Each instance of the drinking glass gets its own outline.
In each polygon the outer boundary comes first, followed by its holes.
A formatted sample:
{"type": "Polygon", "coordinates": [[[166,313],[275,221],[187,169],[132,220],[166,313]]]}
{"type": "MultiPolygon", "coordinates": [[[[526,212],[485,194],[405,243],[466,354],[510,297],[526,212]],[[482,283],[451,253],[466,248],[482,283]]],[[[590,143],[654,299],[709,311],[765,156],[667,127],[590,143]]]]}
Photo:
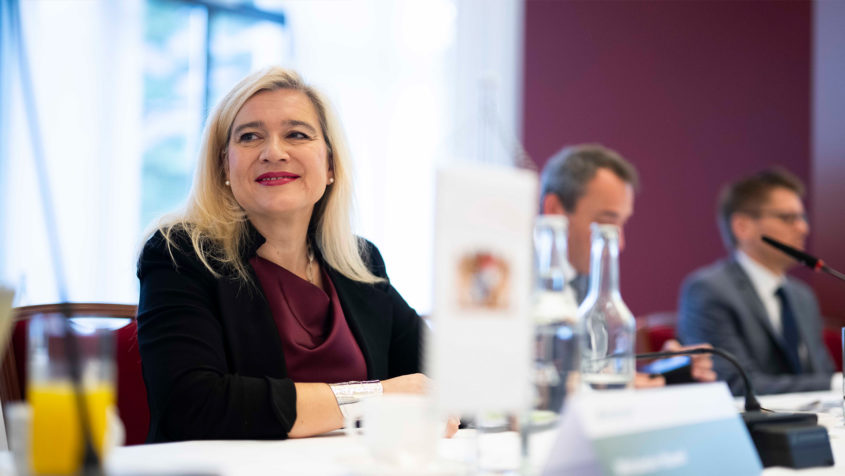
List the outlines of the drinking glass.
{"type": "Polygon", "coordinates": [[[407,394],[385,394],[363,401],[363,419],[364,441],[374,459],[403,473],[412,470],[419,471],[432,465],[436,459],[437,443],[444,436],[446,424],[444,419],[437,418],[431,401],[427,396],[407,394]]]}
{"type": "Polygon", "coordinates": [[[107,329],[79,325],[59,314],[40,314],[32,317],[29,323],[28,387],[27,394],[32,413],[30,449],[31,467],[34,474],[68,475],[77,473],[82,463],[85,449],[81,413],[87,413],[87,426],[93,448],[102,459],[105,446],[108,415],[115,403],[114,333],[107,329]],[[79,375],[78,386],[74,381],[73,374],[79,375]]]}

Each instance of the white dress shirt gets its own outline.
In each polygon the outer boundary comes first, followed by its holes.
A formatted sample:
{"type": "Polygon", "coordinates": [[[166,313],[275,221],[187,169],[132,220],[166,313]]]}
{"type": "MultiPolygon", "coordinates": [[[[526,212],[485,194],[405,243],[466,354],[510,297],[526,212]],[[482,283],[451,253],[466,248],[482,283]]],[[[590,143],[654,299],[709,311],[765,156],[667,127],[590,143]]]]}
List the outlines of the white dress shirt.
{"type": "MultiPolygon", "coordinates": [[[[783,286],[786,280],[785,274],[777,275],[741,251],[737,250],[735,256],[737,261],[749,277],[756,292],[763,304],[769,319],[775,331],[779,335],[783,334],[782,317],[782,306],[781,301],[775,293],[779,288],[783,286]]],[[[802,338],[798,346],[798,352],[802,365],[807,365],[809,357],[807,348],[802,338]]],[[[796,320],[802,317],[793,313],[796,320]]]]}
{"type": "Polygon", "coordinates": [[[756,292],[763,304],[769,319],[773,327],[778,334],[782,334],[782,315],[781,302],[775,293],[785,283],[785,274],[778,275],[769,270],[741,251],[736,251],[736,260],[749,277],[756,292]]]}

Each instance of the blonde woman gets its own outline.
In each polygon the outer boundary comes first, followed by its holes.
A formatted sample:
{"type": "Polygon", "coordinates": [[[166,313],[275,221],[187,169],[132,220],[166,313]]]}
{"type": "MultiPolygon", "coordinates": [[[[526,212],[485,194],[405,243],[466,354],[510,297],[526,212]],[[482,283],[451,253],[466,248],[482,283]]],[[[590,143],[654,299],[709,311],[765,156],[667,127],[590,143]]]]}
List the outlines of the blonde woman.
{"type": "Polygon", "coordinates": [[[193,188],[183,213],[164,219],[142,250],[137,271],[141,286],[138,316],[138,339],[151,414],[149,442],[195,439],[279,438],[308,436],[339,428],[359,399],[384,392],[421,393],[426,385],[426,377],[419,373],[423,323],[387,280],[384,263],[375,246],[352,235],[349,218],[352,189],[349,159],[340,128],[323,97],[293,72],[273,67],[246,77],[223,98],[207,122],[193,188]]]}

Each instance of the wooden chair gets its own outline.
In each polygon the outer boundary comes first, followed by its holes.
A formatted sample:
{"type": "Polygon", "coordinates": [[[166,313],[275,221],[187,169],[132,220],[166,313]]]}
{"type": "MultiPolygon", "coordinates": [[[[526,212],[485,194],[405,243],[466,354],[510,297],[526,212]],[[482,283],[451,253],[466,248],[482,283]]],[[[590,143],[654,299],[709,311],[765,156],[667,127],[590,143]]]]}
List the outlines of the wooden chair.
{"type": "Polygon", "coordinates": [[[637,353],[656,352],[661,350],[666,341],[675,338],[677,315],[676,311],[668,311],[664,312],[657,312],[636,318],[636,346],[635,350],[637,353]]]}
{"type": "Polygon", "coordinates": [[[129,305],[98,303],[72,303],[64,305],[52,304],[20,307],[12,310],[15,322],[11,341],[2,364],[2,374],[0,396],[4,402],[25,399],[27,340],[27,326],[30,317],[39,314],[63,314],[65,307],[71,316],[76,316],[130,319],[129,324],[115,331],[116,335],[117,402],[118,412],[126,428],[126,445],[143,443],[146,439],[149,423],[149,412],[141,369],[141,365],[137,342],[137,329],[135,319],[137,309],[136,305],[129,305]]]}
{"type": "MultiPolygon", "coordinates": [[[[636,339],[636,352],[640,353],[660,351],[667,340],[675,338],[677,316],[675,312],[658,312],[637,318],[636,339]]],[[[843,350],[840,329],[827,327],[823,329],[823,340],[833,360],[836,370],[840,372],[843,370],[843,350]]]]}

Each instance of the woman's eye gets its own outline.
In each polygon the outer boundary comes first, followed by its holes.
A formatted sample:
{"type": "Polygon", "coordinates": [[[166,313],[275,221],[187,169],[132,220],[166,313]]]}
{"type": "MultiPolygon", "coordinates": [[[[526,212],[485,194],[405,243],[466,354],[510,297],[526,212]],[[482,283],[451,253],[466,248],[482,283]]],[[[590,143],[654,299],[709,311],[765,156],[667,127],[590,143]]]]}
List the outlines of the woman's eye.
{"type": "Polygon", "coordinates": [[[288,134],[288,138],[295,139],[310,139],[310,136],[302,132],[298,131],[293,131],[288,134]]]}
{"type": "Polygon", "coordinates": [[[247,142],[252,141],[258,139],[258,135],[256,133],[250,132],[249,132],[241,134],[238,138],[238,142],[247,142]]]}

